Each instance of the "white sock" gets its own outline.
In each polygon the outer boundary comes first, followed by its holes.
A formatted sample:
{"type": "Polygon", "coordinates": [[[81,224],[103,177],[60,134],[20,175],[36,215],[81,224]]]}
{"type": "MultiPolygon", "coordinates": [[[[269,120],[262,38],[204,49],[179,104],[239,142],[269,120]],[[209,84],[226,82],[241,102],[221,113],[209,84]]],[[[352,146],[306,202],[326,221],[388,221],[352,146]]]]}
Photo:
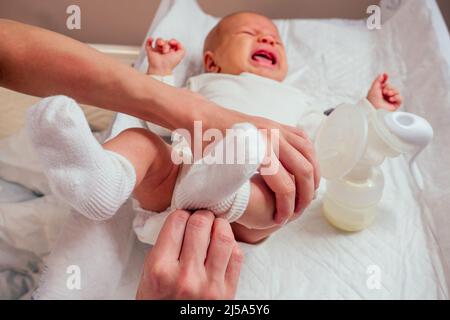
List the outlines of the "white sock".
{"type": "Polygon", "coordinates": [[[74,100],[64,96],[57,96],[44,99],[29,109],[27,123],[28,134],[32,144],[40,159],[52,190],[57,195],[62,198],[78,211],[90,219],[101,220],[111,217],[129,197],[134,188],[136,179],[134,167],[127,159],[116,153],[104,150],[92,134],[83,112],[74,100]]]}
{"type": "Polygon", "coordinates": [[[212,211],[217,215],[225,217],[231,222],[237,220],[244,212],[247,206],[250,194],[250,184],[249,180],[257,171],[265,155],[266,144],[264,138],[253,125],[246,123],[234,125],[232,129],[238,140],[247,137],[247,142],[244,148],[235,149],[235,139],[233,135],[227,134],[224,139],[217,143],[213,150],[200,160],[192,164],[183,164],[178,176],[172,199],[172,208],[193,210],[198,209],[207,209],[212,211]],[[211,162],[221,150],[225,153],[235,150],[232,164],[217,164],[211,162]],[[237,161],[239,159],[245,161],[237,161]]]}

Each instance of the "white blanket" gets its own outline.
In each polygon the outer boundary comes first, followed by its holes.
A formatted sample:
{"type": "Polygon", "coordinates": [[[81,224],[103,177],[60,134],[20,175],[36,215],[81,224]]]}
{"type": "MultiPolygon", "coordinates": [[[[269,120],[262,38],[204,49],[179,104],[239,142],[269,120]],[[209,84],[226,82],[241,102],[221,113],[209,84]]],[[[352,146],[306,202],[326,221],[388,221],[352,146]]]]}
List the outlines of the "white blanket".
{"type": "MultiPolygon", "coordinates": [[[[385,16],[392,16],[378,32],[367,31],[363,21],[323,20],[297,20],[277,22],[287,46],[291,70],[288,82],[314,96],[318,107],[333,106],[342,102],[352,102],[364,95],[373,76],[380,71],[388,71],[405,96],[405,109],[428,119],[435,129],[435,140],[419,160],[419,166],[424,175],[426,188],[423,194],[418,194],[408,171],[406,158],[390,159],[383,166],[386,183],[377,218],[372,226],[360,233],[343,233],[330,226],[322,216],[320,208],[324,185],[321,186],[318,198],[300,220],[289,225],[258,246],[245,246],[246,257],[237,294],[237,298],[277,299],[286,298],[325,299],[334,298],[415,299],[449,298],[450,270],[450,217],[447,213],[450,202],[450,150],[446,140],[450,135],[450,82],[448,33],[442,26],[442,19],[434,1],[383,1],[385,16]]],[[[187,46],[188,58],[176,73],[178,83],[200,70],[201,62],[198,58],[203,37],[215,20],[205,14],[190,0],[163,0],[149,35],[178,38],[187,46]],[[191,27],[182,28],[183,23],[191,27]]],[[[82,293],[76,292],[76,298],[102,297],[133,298],[146,248],[125,236],[120,240],[102,239],[98,249],[110,250],[104,255],[120,265],[116,272],[124,270],[118,289],[110,296],[112,286],[101,285],[116,278],[117,274],[104,273],[97,276],[96,281],[82,293]],[[127,243],[135,244],[130,253],[127,243]]],[[[130,125],[121,115],[113,133],[130,125]]],[[[71,236],[71,242],[84,235],[80,234],[71,236]]],[[[81,258],[68,256],[66,262],[81,258]]],[[[97,235],[105,234],[106,226],[97,235]]],[[[131,117],[132,125],[139,125],[131,117]]]]}

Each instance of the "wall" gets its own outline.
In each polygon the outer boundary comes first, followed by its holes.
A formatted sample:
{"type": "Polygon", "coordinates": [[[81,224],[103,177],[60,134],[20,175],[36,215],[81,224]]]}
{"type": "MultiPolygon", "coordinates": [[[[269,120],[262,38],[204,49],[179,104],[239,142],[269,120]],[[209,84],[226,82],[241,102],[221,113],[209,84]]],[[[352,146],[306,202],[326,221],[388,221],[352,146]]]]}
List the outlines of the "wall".
{"type": "MultiPolygon", "coordinates": [[[[70,36],[85,42],[136,45],[141,43],[160,1],[156,0],[23,0],[0,0],[0,18],[7,18],[20,21],[47,28],[70,36]],[[65,9],[71,4],[76,4],[80,6],[82,11],[82,29],[70,31],[65,26],[66,16],[65,9]]],[[[207,12],[219,16],[238,10],[253,10],[257,5],[258,11],[273,18],[285,17],[316,18],[325,18],[336,17],[357,19],[366,16],[365,12],[368,5],[378,3],[379,0],[271,0],[199,0],[200,4],[207,12]]],[[[450,0],[437,0],[449,26],[450,20],[450,0]]]]}

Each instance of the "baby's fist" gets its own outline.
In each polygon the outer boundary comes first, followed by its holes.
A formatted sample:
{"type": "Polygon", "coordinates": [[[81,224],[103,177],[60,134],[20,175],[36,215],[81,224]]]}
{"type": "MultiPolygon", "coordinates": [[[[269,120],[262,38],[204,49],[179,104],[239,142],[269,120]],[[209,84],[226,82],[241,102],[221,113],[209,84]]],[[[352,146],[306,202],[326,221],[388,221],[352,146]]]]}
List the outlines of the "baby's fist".
{"type": "Polygon", "coordinates": [[[174,39],[168,40],[164,40],[159,38],[155,41],[150,37],[146,44],[146,49],[148,61],[148,67],[147,74],[158,75],[162,76],[171,74],[173,69],[178,65],[185,55],[185,51],[183,47],[180,42],[174,39]]]}
{"type": "Polygon", "coordinates": [[[380,74],[374,81],[368,93],[367,98],[376,109],[384,109],[388,111],[395,111],[401,106],[403,99],[398,90],[387,82],[388,78],[389,78],[387,74],[380,74]]]}

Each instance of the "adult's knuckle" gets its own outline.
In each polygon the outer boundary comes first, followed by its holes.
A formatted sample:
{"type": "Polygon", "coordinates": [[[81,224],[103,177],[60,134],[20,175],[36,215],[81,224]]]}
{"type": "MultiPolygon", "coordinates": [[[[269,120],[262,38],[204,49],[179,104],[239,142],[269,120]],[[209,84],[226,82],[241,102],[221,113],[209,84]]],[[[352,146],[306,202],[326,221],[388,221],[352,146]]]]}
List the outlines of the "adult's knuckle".
{"type": "Polygon", "coordinates": [[[221,243],[221,244],[229,246],[234,245],[235,241],[233,234],[230,227],[226,225],[228,222],[222,219],[216,219],[215,224],[214,232],[213,236],[215,240],[221,243]]]}
{"type": "Polygon", "coordinates": [[[217,240],[221,242],[221,243],[225,245],[230,246],[234,244],[235,240],[232,234],[231,234],[227,232],[218,232],[217,236],[217,240]]]}
{"type": "Polygon", "coordinates": [[[313,155],[315,154],[315,150],[313,145],[311,141],[307,136],[305,139],[305,141],[306,141],[304,145],[306,153],[309,155],[313,155]]]}
{"type": "Polygon", "coordinates": [[[176,290],[178,298],[195,298],[197,297],[200,290],[199,291],[198,285],[190,274],[183,274],[185,275],[181,275],[177,282],[177,286],[176,290]]]}
{"type": "Polygon", "coordinates": [[[158,281],[164,283],[168,282],[172,275],[172,272],[165,266],[161,264],[155,264],[150,268],[149,273],[150,278],[154,279],[158,279],[158,281]]]}
{"type": "Polygon", "coordinates": [[[204,296],[205,300],[219,300],[223,297],[220,294],[214,291],[207,291],[204,296]]]}
{"type": "Polygon", "coordinates": [[[238,246],[235,246],[234,250],[233,248],[232,257],[233,261],[237,263],[242,263],[244,260],[244,254],[243,250],[238,246]]]}
{"type": "Polygon", "coordinates": [[[188,220],[190,216],[189,212],[182,210],[176,210],[169,216],[168,220],[173,223],[178,224],[183,224],[185,225],[188,220]]]}
{"type": "Polygon", "coordinates": [[[213,284],[204,292],[203,297],[204,299],[209,300],[216,300],[223,299],[224,296],[221,289],[218,285],[213,284]]]}
{"type": "Polygon", "coordinates": [[[196,229],[202,229],[206,228],[210,224],[212,217],[207,214],[194,214],[189,218],[188,225],[196,229]]]}
{"type": "Polygon", "coordinates": [[[296,188],[295,183],[292,177],[287,177],[283,179],[283,180],[280,191],[278,193],[283,196],[290,196],[295,194],[296,188]]]}
{"type": "Polygon", "coordinates": [[[183,299],[187,299],[196,297],[197,293],[194,289],[193,287],[186,283],[179,283],[176,291],[177,293],[177,297],[183,299]]]}
{"type": "Polygon", "coordinates": [[[312,177],[314,174],[314,167],[311,163],[307,162],[304,163],[303,168],[304,176],[308,178],[312,177]]]}
{"type": "Polygon", "coordinates": [[[291,133],[297,136],[299,136],[303,138],[305,138],[307,135],[304,129],[299,127],[286,126],[286,129],[291,133]]]}
{"type": "Polygon", "coordinates": [[[162,296],[169,290],[170,290],[173,284],[172,273],[166,268],[154,268],[150,270],[149,269],[148,273],[143,273],[146,275],[145,278],[149,283],[155,292],[162,296]]]}

